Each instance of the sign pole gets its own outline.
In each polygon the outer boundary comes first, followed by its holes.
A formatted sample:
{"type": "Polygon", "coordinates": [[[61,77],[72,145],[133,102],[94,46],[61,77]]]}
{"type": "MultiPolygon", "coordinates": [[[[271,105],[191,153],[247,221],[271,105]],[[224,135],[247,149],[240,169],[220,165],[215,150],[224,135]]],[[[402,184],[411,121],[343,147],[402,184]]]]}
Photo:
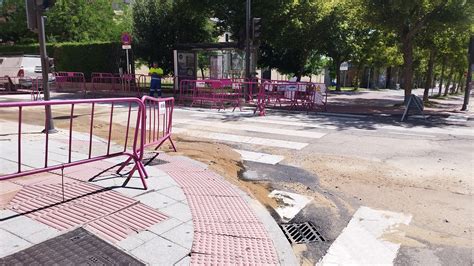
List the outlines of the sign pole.
{"type": "Polygon", "coordinates": [[[128,75],[130,73],[129,68],[129,49],[126,49],[126,71],[128,75]]]}
{"type": "MultiPolygon", "coordinates": [[[[251,61],[250,40],[250,34],[251,6],[251,0],[246,0],[246,22],[245,26],[246,26],[245,30],[246,34],[245,43],[245,77],[249,83],[251,80],[251,71],[250,73],[251,64],[250,59],[251,61]]],[[[244,98],[246,99],[249,94],[250,86],[250,84],[247,84],[246,88],[244,90],[244,98]]]]}
{"type": "MultiPolygon", "coordinates": [[[[47,54],[46,45],[45,31],[44,22],[44,16],[42,15],[42,11],[37,8],[37,15],[38,35],[40,50],[40,55],[42,67],[42,72],[43,92],[45,101],[50,101],[49,78],[49,62],[47,54]]],[[[57,132],[55,129],[52,117],[51,106],[47,104],[45,107],[47,124],[47,128],[45,128],[43,132],[53,133],[57,132]]]]}

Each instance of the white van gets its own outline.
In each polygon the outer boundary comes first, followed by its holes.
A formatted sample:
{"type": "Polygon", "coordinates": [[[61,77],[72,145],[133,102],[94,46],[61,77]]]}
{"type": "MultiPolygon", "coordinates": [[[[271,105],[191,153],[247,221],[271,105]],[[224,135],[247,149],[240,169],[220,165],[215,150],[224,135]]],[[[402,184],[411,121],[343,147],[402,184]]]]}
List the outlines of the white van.
{"type": "MultiPolygon", "coordinates": [[[[8,76],[14,85],[20,85],[20,87],[27,87],[27,88],[32,86],[32,79],[41,78],[42,76],[41,58],[37,55],[0,55],[0,77],[8,76]]],[[[54,76],[50,73],[48,78],[49,82],[54,82],[54,76]]]]}

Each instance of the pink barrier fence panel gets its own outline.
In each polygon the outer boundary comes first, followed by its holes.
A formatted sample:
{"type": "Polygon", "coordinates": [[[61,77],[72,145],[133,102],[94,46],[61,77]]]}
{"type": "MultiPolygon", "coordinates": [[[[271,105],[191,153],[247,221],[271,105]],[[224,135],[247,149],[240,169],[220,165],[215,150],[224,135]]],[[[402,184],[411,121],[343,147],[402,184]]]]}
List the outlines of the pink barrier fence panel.
{"type": "Polygon", "coordinates": [[[16,77],[2,76],[4,77],[0,77],[0,90],[6,92],[12,92],[17,91],[21,88],[20,87],[19,81],[20,77],[16,77]]]}
{"type": "Polygon", "coordinates": [[[104,99],[62,100],[35,102],[22,102],[0,103],[0,113],[5,116],[18,117],[14,121],[5,123],[0,129],[9,135],[16,134],[13,145],[4,146],[12,156],[7,162],[2,159],[2,164],[6,164],[0,172],[0,180],[51,171],[119,156],[128,157],[127,161],[133,161],[133,167],[124,183],[126,185],[134,173],[138,172],[145,190],[146,186],[145,178],[147,174],[142,163],[142,152],[144,145],[145,131],[141,129],[145,122],[145,107],[142,101],[136,98],[106,98],[104,99]],[[44,149],[37,145],[32,146],[32,132],[38,133],[45,128],[49,128],[45,110],[47,106],[51,107],[54,118],[56,109],[61,114],[67,113],[69,115],[60,117],[69,121],[68,129],[61,129],[59,133],[51,134],[46,130],[42,135],[34,134],[37,143],[42,141],[44,149]],[[120,123],[125,129],[114,129],[114,113],[118,108],[121,113],[126,112],[127,118],[126,124],[120,123]],[[123,147],[112,145],[112,142],[123,143],[123,147]],[[88,133],[79,133],[82,125],[88,125],[82,131],[88,133]],[[104,122],[104,115],[109,123],[104,122]],[[102,139],[96,136],[101,135],[102,139]],[[99,124],[99,128],[94,127],[99,124]]]}
{"type": "Polygon", "coordinates": [[[166,140],[169,140],[175,152],[176,150],[175,146],[171,138],[172,132],[172,118],[174,107],[174,98],[171,97],[167,98],[156,98],[148,96],[143,96],[142,100],[145,105],[146,111],[145,113],[146,117],[146,124],[144,125],[145,135],[145,142],[144,147],[155,146],[156,144],[155,150],[159,148],[166,140]]]}
{"type": "Polygon", "coordinates": [[[33,101],[37,101],[42,100],[43,84],[43,79],[38,77],[32,79],[31,96],[31,100],[33,101]]]}
{"type": "Polygon", "coordinates": [[[179,90],[179,102],[182,106],[184,103],[184,101],[192,100],[193,99],[193,95],[196,87],[196,81],[194,80],[182,80],[180,81],[179,90]]]}
{"type": "Polygon", "coordinates": [[[107,91],[129,93],[135,93],[138,95],[140,94],[140,90],[139,81],[134,75],[130,75],[126,74],[127,75],[117,76],[116,74],[108,73],[92,73],[91,84],[91,91],[97,92],[98,91],[107,91]]]}
{"type": "Polygon", "coordinates": [[[65,91],[81,91],[86,92],[86,81],[83,73],[81,72],[56,72],[55,75],[55,86],[52,87],[56,89],[56,90],[65,91]]]}

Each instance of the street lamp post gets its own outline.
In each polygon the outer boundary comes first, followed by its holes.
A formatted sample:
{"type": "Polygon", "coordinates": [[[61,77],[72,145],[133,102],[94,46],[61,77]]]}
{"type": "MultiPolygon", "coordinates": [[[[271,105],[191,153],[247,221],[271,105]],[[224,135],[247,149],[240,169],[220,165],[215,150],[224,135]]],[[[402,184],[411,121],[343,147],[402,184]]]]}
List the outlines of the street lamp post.
{"type": "MultiPolygon", "coordinates": [[[[248,81],[250,81],[251,77],[251,70],[250,72],[251,64],[250,59],[251,55],[251,51],[250,34],[250,30],[251,10],[251,0],[246,0],[246,19],[245,26],[246,24],[245,33],[246,37],[245,38],[245,76],[248,81]]],[[[244,98],[247,99],[248,91],[250,88],[249,84],[246,89],[245,91],[244,89],[244,98]]]]}

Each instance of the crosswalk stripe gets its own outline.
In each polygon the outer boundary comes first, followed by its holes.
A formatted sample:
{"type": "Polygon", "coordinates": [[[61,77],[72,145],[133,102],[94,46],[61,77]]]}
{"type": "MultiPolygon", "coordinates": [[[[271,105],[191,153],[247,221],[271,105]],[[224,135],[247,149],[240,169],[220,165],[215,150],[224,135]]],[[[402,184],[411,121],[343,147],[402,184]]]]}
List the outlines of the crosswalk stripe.
{"type": "Polygon", "coordinates": [[[362,206],[357,211],[347,226],[328,249],[327,253],[316,265],[392,265],[395,258],[400,247],[400,243],[394,243],[383,239],[384,234],[393,233],[394,227],[401,223],[407,225],[410,223],[412,216],[400,213],[376,210],[362,206]]]}
{"type": "Polygon", "coordinates": [[[270,119],[265,117],[263,118],[243,118],[242,120],[244,121],[260,123],[276,124],[281,125],[293,126],[298,127],[315,128],[328,129],[332,129],[333,130],[338,128],[336,126],[326,125],[317,124],[317,123],[321,123],[316,121],[313,123],[299,122],[299,120],[298,119],[290,120],[280,120],[270,119]]]}
{"type": "Polygon", "coordinates": [[[244,161],[249,161],[261,163],[274,165],[278,163],[284,159],[284,156],[268,154],[266,153],[262,153],[243,150],[235,149],[234,150],[239,153],[244,161]]]}
{"type": "Polygon", "coordinates": [[[234,129],[238,128],[240,130],[256,132],[281,135],[301,137],[308,138],[313,138],[317,139],[322,137],[326,135],[326,133],[323,133],[311,131],[293,130],[287,129],[266,127],[256,126],[245,124],[247,125],[241,125],[229,123],[219,122],[219,123],[208,121],[185,120],[175,119],[174,122],[175,125],[185,123],[190,125],[199,126],[205,126],[209,129],[210,128],[234,129]]]}
{"type": "Polygon", "coordinates": [[[309,143],[294,142],[275,139],[271,139],[265,138],[244,136],[231,134],[219,133],[211,132],[207,131],[193,130],[174,126],[173,129],[175,133],[182,133],[194,137],[211,139],[220,141],[241,143],[258,145],[274,147],[284,148],[289,149],[300,150],[307,146],[309,143]]]}

